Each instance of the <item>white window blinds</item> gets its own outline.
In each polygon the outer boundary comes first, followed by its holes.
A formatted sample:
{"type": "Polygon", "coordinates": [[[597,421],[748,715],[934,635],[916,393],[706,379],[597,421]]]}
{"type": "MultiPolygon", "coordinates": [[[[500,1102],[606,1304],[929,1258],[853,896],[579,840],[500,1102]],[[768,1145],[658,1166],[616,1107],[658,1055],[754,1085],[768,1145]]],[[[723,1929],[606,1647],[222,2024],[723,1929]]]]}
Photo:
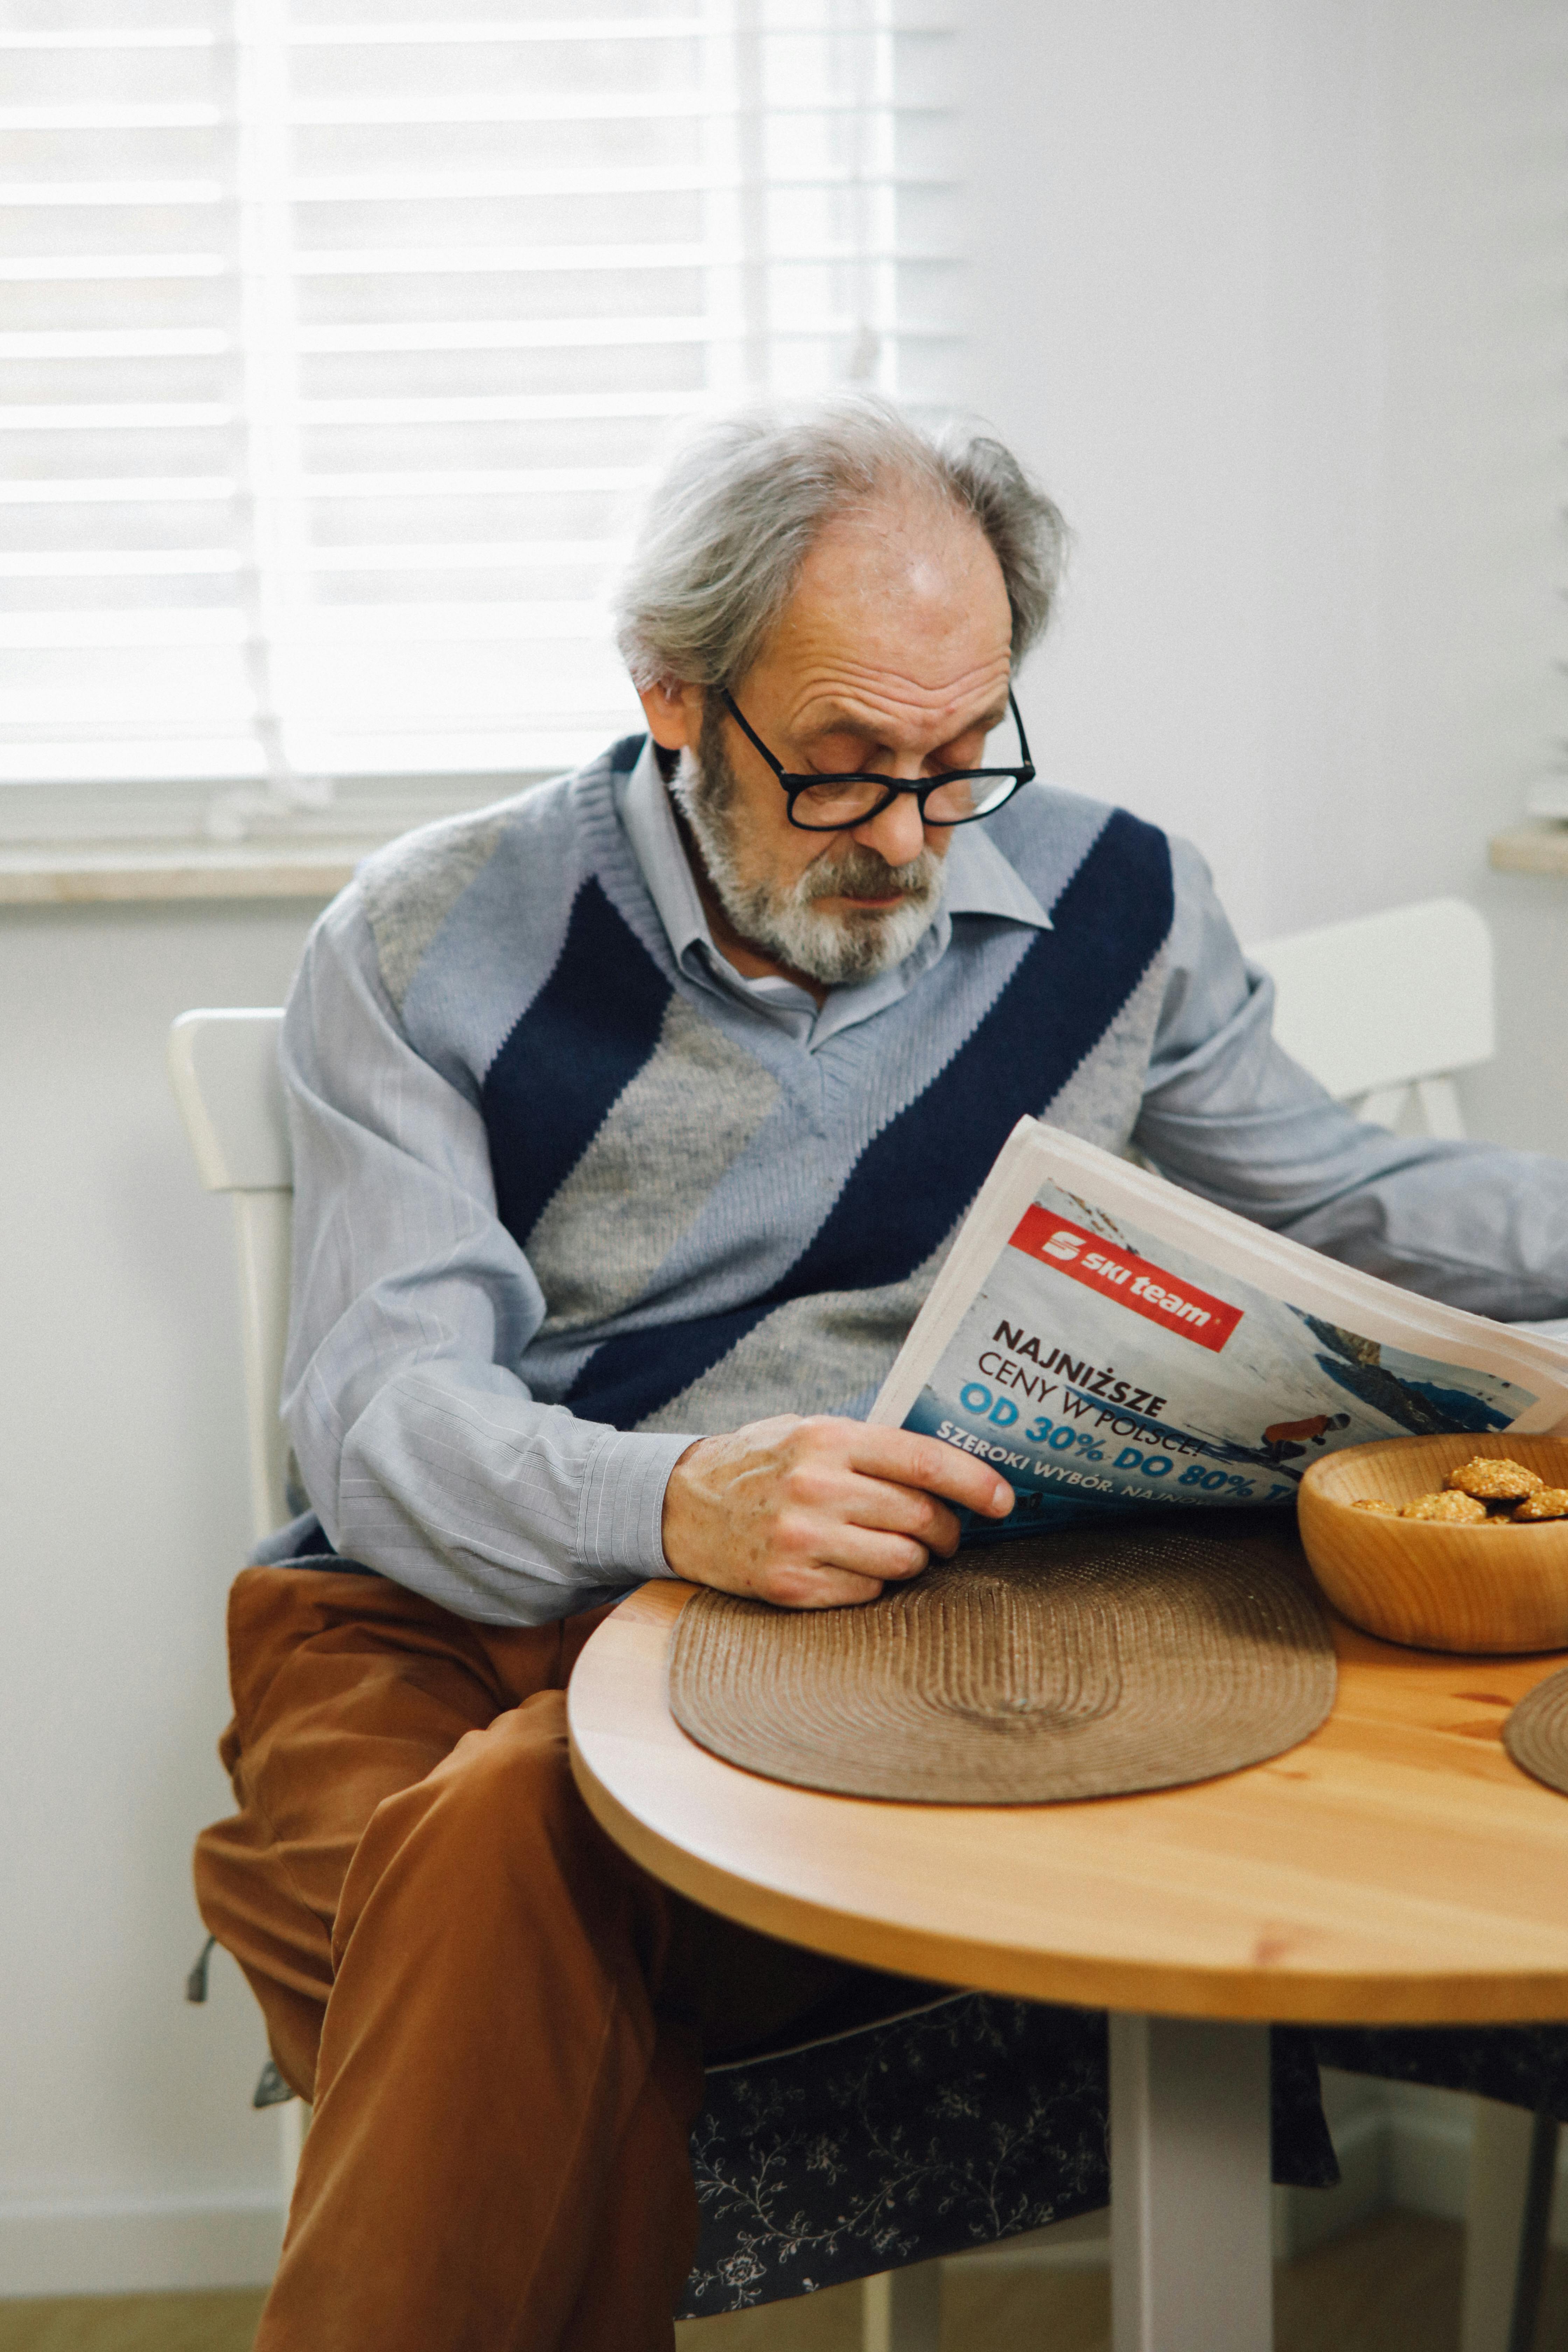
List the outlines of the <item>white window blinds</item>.
{"type": "Polygon", "coordinates": [[[320,798],[333,778],[540,771],[578,759],[637,717],[606,631],[602,600],[637,500],[675,419],[754,388],[868,381],[922,400],[949,394],[956,284],[947,140],[951,35],[894,26],[890,0],[710,0],[550,16],[517,1],[486,18],[426,15],[401,0],[0,0],[0,782],[261,782],[273,804],[320,798]]]}

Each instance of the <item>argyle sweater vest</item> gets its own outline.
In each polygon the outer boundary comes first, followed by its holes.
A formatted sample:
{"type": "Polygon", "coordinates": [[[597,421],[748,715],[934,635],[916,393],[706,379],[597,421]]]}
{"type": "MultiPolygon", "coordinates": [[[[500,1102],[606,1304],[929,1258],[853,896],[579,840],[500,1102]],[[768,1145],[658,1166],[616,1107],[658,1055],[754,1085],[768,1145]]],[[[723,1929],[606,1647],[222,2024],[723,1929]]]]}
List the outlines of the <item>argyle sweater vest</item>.
{"type": "Polygon", "coordinates": [[[545,1309],[516,1367],[536,1398],[618,1428],[708,1433],[777,1412],[866,1412],[960,1223],[1016,1119],[1031,1112],[1114,1150],[1125,1145],[1137,1118],[1161,999],[1173,893],[1166,837],[1135,817],[1033,786],[992,822],[992,837],[1049,911],[1050,929],[958,914],[948,950],[897,1003],[812,1049],[776,1024],[693,982],[678,968],[616,811],[616,787],[643,748],[633,737],[576,777],[398,845],[361,875],[384,982],[412,1045],[479,1105],[488,1138],[498,1214],[527,1259],[545,1309]]]}

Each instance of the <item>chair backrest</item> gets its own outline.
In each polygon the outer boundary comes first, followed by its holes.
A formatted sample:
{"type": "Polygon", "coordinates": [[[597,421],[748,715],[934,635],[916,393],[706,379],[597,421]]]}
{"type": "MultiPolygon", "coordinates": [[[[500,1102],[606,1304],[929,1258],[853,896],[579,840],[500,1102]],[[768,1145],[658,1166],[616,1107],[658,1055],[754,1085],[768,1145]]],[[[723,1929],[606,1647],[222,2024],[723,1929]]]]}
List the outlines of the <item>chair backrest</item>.
{"type": "Polygon", "coordinates": [[[271,1008],[188,1011],[174,1022],[168,1041],[168,1068],[204,1189],[230,1193],[235,1210],[253,1529],[259,1538],[287,1520],[287,1447],[277,1412],[288,1323],[291,1158],[277,1055],[282,1012],[271,1008]]]}
{"type": "Polygon", "coordinates": [[[1458,899],[1439,898],[1267,941],[1247,952],[1274,978],[1277,994],[1275,1033],[1285,1050],[1363,1117],[1393,1129],[1403,1125],[1449,1137],[1464,1132],[1452,1075],[1492,1058],[1496,1047],[1492,946],[1486,922],[1475,909],[1458,899]]]}

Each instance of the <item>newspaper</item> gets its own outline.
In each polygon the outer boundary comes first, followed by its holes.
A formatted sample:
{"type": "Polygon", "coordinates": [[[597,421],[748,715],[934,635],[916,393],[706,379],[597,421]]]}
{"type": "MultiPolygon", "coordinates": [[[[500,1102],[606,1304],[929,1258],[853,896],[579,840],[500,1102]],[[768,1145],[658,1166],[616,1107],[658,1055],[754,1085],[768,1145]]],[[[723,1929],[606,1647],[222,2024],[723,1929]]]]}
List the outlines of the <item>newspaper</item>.
{"type": "Polygon", "coordinates": [[[918,1430],[991,1462],[1016,1490],[1015,1510],[1003,1524],[965,1517],[966,1540],[998,1539],[1146,1506],[1287,1506],[1310,1462],[1327,1451],[1406,1433],[1550,1430],[1568,1421],[1568,1349],[1524,1328],[1500,1325],[1396,1288],[1186,1193],[1153,1174],[1030,1118],[1016,1126],[964,1222],[868,1417],[872,1423],[918,1430]]]}

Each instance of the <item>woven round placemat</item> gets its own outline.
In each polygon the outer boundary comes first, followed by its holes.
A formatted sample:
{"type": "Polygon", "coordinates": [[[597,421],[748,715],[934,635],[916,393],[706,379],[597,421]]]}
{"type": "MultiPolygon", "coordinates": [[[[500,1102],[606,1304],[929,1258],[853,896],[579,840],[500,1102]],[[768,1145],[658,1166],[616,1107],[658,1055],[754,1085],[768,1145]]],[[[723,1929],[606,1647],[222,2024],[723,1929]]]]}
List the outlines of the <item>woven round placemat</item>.
{"type": "Polygon", "coordinates": [[[1037,1802],[1131,1792],[1202,1780],[1270,1758],[1310,1736],[1332,1708],[1337,1678],[1332,1645],[1289,1522],[1205,1515],[1202,1528],[1171,1519],[1026,1538],[966,1551],[862,1607],[796,1612],[703,1589],[688,1602],[678,1622],[668,1673],[671,1711],[690,1738],[728,1761],[790,1784],[860,1796],[952,1803],[1037,1802]]]}
{"type": "Polygon", "coordinates": [[[1568,1793],[1568,1668],[1552,1674],[1529,1692],[1511,1711],[1503,1727],[1503,1744],[1512,1760],[1529,1774],[1558,1790],[1568,1793]]]}

